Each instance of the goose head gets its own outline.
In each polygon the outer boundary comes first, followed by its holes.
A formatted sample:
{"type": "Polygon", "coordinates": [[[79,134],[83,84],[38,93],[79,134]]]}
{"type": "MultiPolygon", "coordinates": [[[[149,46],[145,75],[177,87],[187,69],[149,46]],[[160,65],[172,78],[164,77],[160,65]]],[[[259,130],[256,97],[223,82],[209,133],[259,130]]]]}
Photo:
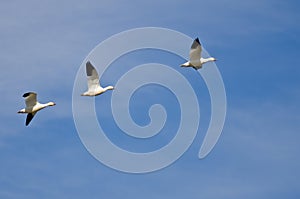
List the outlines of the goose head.
{"type": "Polygon", "coordinates": [[[57,104],[53,102],[52,102],[48,102],[47,105],[49,106],[53,106],[57,104]]]}
{"type": "Polygon", "coordinates": [[[212,57],[208,59],[210,59],[210,61],[217,61],[217,59],[213,57],[212,57]]]}
{"type": "Polygon", "coordinates": [[[106,88],[105,86],[105,91],[108,90],[114,90],[114,87],[112,86],[107,86],[106,88]]]}

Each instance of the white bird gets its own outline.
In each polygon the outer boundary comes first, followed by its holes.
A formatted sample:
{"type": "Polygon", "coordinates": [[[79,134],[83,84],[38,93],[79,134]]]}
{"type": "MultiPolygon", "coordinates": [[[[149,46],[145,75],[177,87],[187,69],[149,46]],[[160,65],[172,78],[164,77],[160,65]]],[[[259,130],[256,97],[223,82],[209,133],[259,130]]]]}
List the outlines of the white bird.
{"type": "Polygon", "coordinates": [[[112,86],[108,86],[104,88],[100,86],[98,73],[97,72],[93,65],[92,65],[90,61],[89,60],[86,64],[86,70],[88,86],[88,91],[87,91],[80,95],[83,96],[96,96],[101,94],[107,91],[108,90],[112,90],[115,88],[112,86]]]}
{"type": "Polygon", "coordinates": [[[45,108],[49,106],[52,106],[57,105],[53,102],[49,102],[44,104],[38,102],[37,99],[37,94],[33,92],[28,92],[22,95],[25,99],[25,100],[26,107],[17,112],[19,113],[27,113],[26,122],[26,126],[28,125],[33,118],[36,113],[40,110],[45,108]]]}
{"type": "Polygon", "coordinates": [[[192,67],[196,70],[202,68],[202,65],[208,62],[212,62],[217,60],[216,59],[212,57],[207,58],[203,58],[201,57],[202,47],[200,43],[198,38],[196,38],[191,46],[190,53],[189,52],[190,60],[183,64],[181,64],[181,67],[192,67]]]}

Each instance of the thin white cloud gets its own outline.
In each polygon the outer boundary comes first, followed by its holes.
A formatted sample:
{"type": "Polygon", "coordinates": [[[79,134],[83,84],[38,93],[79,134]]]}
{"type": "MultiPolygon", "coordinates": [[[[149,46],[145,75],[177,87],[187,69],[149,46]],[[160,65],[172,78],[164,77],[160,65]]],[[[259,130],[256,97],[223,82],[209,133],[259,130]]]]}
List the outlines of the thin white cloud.
{"type": "MultiPolygon", "coordinates": [[[[229,106],[225,130],[212,153],[204,160],[197,160],[198,146],[190,149],[189,155],[195,155],[195,161],[183,163],[179,159],[179,167],[172,166],[156,173],[141,176],[118,173],[107,168],[89,156],[76,136],[74,143],[67,143],[77,132],[71,132],[73,136],[62,134],[57,137],[66,142],[55,145],[52,153],[46,153],[49,157],[36,161],[42,156],[32,156],[25,152],[23,159],[11,160],[19,153],[6,150],[7,146],[22,150],[19,142],[10,140],[24,132],[25,115],[18,115],[15,111],[24,107],[23,92],[32,90],[40,93],[40,101],[56,100],[58,106],[44,110],[38,116],[39,122],[72,120],[71,107],[71,95],[75,76],[78,68],[84,58],[94,46],[115,33],[131,28],[147,26],[160,26],[175,29],[191,36],[199,36],[205,45],[227,46],[244,47],[239,42],[246,43],[254,36],[287,31],[289,35],[299,31],[298,24],[299,14],[290,2],[266,1],[240,1],[236,0],[218,1],[188,1],[164,2],[158,1],[121,3],[116,1],[84,1],[50,1],[46,2],[32,1],[2,1],[0,8],[0,41],[1,45],[0,56],[1,63],[0,84],[2,109],[0,117],[1,123],[0,147],[5,150],[1,150],[2,168],[5,164],[7,170],[2,170],[0,182],[12,189],[0,190],[0,196],[16,198],[25,197],[32,198],[38,194],[52,198],[64,196],[74,198],[74,192],[79,197],[91,191],[104,197],[112,194],[110,184],[116,189],[133,197],[138,195],[150,198],[157,195],[178,198],[190,196],[201,196],[205,198],[216,198],[240,196],[257,196],[257,198],[282,191],[288,194],[297,183],[299,163],[298,152],[299,112],[298,108],[299,92],[286,88],[277,92],[286,95],[286,99],[270,100],[269,104],[262,104],[258,96],[252,96],[248,93],[242,96],[229,95],[229,106]],[[55,147],[70,147],[70,145],[82,148],[60,150],[55,147]],[[23,163],[27,168],[31,173],[20,173],[23,163]],[[22,195],[15,192],[25,185],[30,191],[21,190],[22,195]],[[37,172],[38,166],[46,168],[42,174],[37,172]],[[108,179],[104,185],[102,179],[108,179]],[[208,174],[200,171],[209,171],[208,174]],[[89,190],[81,193],[83,189],[89,190]],[[77,193],[74,189],[81,190],[77,193]]],[[[227,74],[237,72],[227,68],[227,74]]],[[[33,150],[39,151],[39,146],[32,146],[33,150]]],[[[123,196],[118,193],[114,193],[115,198],[123,196]]],[[[31,139],[37,144],[38,140],[33,136],[31,139]]],[[[228,88],[237,92],[239,88],[228,88]]],[[[275,75],[271,69],[269,75],[275,75]]],[[[47,146],[51,147],[52,139],[47,146]]]]}

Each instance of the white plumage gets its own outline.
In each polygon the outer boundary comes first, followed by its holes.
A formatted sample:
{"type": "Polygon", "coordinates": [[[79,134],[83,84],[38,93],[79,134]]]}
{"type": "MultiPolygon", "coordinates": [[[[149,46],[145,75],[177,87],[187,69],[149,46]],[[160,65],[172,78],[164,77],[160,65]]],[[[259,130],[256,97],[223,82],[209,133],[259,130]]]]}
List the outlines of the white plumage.
{"type": "Polygon", "coordinates": [[[200,42],[198,38],[196,38],[191,46],[189,56],[190,56],[190,60],[180,66],[183,67],[192,67],[196,70],[202,68],[202,65],[208,62],[216,61],[216,59],[212,57],[207,58],[203,58],[201,57],[202,47],[200,42]]]}
{"type": "Polygon", "coordinates": [[[112,86],[108,86],[104,88],[102,87],[101,86],[99,82],[99,76],[95,68],[91,63],[89,60],[86,64],[87,84],[88,82],[88,91],[87,91],[80,95],[85,96],[96,96],[101,94],[107,91],[108,90],[112,90],[115,88],[112,86]]]}
{"type": "Polygon", "coordinates": [[[26,126],[28,125],[38,111],[49,106],[52,106],[57,105],[53,102],[49,102],[44,104],[38,102],[37,99],[37,94],[33,92],[28,92],[22,95],[25,99],[25,100],[26,107],[17,112],[19,113],[27,113],[26,122],[26,126]]]}

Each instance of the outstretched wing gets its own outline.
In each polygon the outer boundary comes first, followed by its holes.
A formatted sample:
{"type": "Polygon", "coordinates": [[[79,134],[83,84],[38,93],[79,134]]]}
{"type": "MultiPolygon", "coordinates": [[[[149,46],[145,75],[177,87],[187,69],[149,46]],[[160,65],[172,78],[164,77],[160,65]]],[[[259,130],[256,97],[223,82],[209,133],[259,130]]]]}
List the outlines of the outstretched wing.
{"type": "Polygon", "coordinates": [[[199,61],[201,57],[202,48],[200,42],[198,38],[196,38],[193,42],[192,46],[191,47],[189,55],[190,55],[190,62],[199,62],[199,61]]]}
{"type": "Polygon", "coordinates": [[[95,90],[99,85],[100,87],[99,81],[99,77],[97,72],[95,68],[91,63],[89,60],[86,64],[86,72],[88,79],[88,90],[95,90]]]}
{"type": "Polygon", "coordinates": [[[28,126],[28,125],[33,118],[36,113],[28,113],[26,119],[26,126],[28,126]]]}
{"type": "Polygon", "coordinates": [[[31,107],[35,105],[36,105],[37,101],[37,94],[33,92],[28,92],[24,94],[23,95],[24,99],[25,97],[25,101],[26,107],[31,107]]]}

